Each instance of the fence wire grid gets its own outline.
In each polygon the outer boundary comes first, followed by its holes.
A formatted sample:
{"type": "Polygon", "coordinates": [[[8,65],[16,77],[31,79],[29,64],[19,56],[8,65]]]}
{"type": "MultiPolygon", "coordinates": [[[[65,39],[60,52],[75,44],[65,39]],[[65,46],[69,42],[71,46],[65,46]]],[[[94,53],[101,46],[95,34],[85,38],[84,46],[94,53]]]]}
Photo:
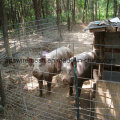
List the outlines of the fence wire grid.
{"type": "MultiPolygon", "coordinates": [[[[73,95],[69,97],[69,85],[64,85],[61,79],[61,74],[57,73],[50,73],[54,75],[51,83],[52,85],[50,95],[49,95],[47,87],[47,83],[44,79],[39,81],[43,81],[43,95],[41,98],[39,95],[39,88],[38,81],[32,74],[32,67],[29,66],[27,62],[16,62],[8,64],[7,65],[3,62],[7,56],[6,57],[4,46],[0,53],[0,59],[2,64],[1,67],[1,74],[3,82],[5,97],[5,101],[4,112],[1,118],[8,120],[77,120],[77,113],[75,87],[73,87],[73,95]]],[[[65,28],[61,26],[62,34],[62,40],[58,42],[59,36],[55,19],[51,20],[47,19],[45,20],[41,20],[39,26],[36,26],[36,22],[34,21],[24,24],[26,25],[19,24],[17,28],[13,31],[9,31],[9,35],[10,47],[14,59],[26,59],[29,57],[35,58],[39,58],[43,51],[51,52],[52,51],[63,46],[67,47],[70,43],[70,48],[75,55],[79,54],[83,52],[92,51],[93,46],[92,42],[81,42],[78,37],[70,38],[73,33],[65,34],[67,33],[65,28]]],[[[81,94],[79,98],[79,116],[80,116],[79,120],[119,120],[120,118],[119,114],[120,110],[120,103],[118,102],[120,98],[119,89],[120,84],[119,81],[114,81],[114,75],[112,72],[112,67],[116,63],[109,63],[111,67],[111,71],[107,72],[106,73],[110,80],[103,80],[97,81],[95,75],[93,75],[89,78],[82,77],[82,79],[86,79],[82,88],[81,88],[81,94]],[[96,82],[96,89],[93,87],[96,82]]],[[[98,63],[94,62],[94,64],[102,64],[107,65],[108,63],[98,63]]],[[[119,78],[119,72],[114,74],[119,78]]],[[[110,55],[114,57],[113,51],[110,55]]],[[[3,43],[2,38],[1,39],[1,43],[3,43]]],[[[47,73],[46,70],[42,72],[47,73]]]]}

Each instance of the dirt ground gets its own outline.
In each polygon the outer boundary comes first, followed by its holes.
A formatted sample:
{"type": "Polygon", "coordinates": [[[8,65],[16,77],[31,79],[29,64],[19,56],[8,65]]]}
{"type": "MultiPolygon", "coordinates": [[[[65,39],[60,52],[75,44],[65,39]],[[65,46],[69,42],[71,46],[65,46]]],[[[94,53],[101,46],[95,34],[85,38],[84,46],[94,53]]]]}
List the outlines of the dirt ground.
{"type": "MultiPolygon", "coordinates": [[[[5,80],[5,88],[6,100],[8,103],[5,107],[5,117],[9,119],[10,120],[22,120],[20,119],[31,120],[76,120],[77,111],[75,105],[75,101],[74,96],[70,97],[68,94],[69,90],[69,86],[63,86],[63,85],[59,76],[61,75],[58,75],[54,76],[52,82],[52,90],[51,95],[47,95],[47,88],[45,80],[44,83],[44,93],[43,97],[39,97],[39,92],[37,80],[32,75],[32,68],[28,66],[27,62],[23,64],[17,63],[18,64],[13,64],[6,67],[3,67],[3,70],[2,75],[5,80]]],[[[62,39],[60,43],[58,43],[57,39],[53,40],[49,39],[45,37],[47,35],[42,36],[43,39],[41,41],[41,36],[35,35],[29,36],[28,40],[27,38],[28,43],[24,43],[24,41],[20,42],[22,43],[22,49],[21,51],[19,47],[17,57],[26,59],[28,56],[33,57],[39,57],[43,50],[49,52],[55,49],[59,46],[66,46],[71,43],[71,49],[73,49],[75,55],[86,51],[91,51],[92,49],[93,34],[88,32],[90,31],[84,32],[83,29],[87,26],[83,24],[76,24],[71,32],[65,31],[63,28],[62,33],[62,39]],[[44,43],[39,43],[44,40],[45,41],[46,40],[50,42],[44,43]],[[25,49],[27,44],[30,48],[25,49]],[[35,42],[33,41],[36,40],[35,42]],[[54,43],[52,42],[55,41],[54,43]]],[[[93,98],[91,98],[91,86],[90,81],[88,81],[84,83],[80,99],[80,113],[80,119],[87,120],[92,120],[91,116],[90,118],[91,113],[90,111],[93,103],[89,101],[93,98]]],[[[52,37],[56,35],[58,33],[53,33],[52,37]]],[[[74,93],[75,95],[75,91],[74,89],[74,93]]]]}

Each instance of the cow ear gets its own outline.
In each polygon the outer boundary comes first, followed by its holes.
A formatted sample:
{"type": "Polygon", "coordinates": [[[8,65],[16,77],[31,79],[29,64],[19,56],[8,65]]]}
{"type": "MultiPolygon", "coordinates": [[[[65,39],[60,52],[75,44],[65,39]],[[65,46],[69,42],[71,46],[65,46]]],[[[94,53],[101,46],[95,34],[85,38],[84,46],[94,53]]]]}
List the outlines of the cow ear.
{"type": "Polygon", "coordinates": [[[62,61],[61,60],[57,60],[56,64],[57,62],[56,66],[57,70],[57,72],[60,72],[61,71],[62,61]]]}
{"type": "Polygon", "coordinates": [[[29,58],[28,56],[27,60],[29,65],[32,66],[34,62],[34,59],[33,58],[29,58]]]}
{"type": "Polygon", "coordinates": [[[41,63],[46,64],[46,57],[45,56],[41,58],[41,63]]]}
{"type": "Polygon", "coordinates": [[[71,67],[74,67],[74,62],[73,61],[70,63],[71,67]]]}

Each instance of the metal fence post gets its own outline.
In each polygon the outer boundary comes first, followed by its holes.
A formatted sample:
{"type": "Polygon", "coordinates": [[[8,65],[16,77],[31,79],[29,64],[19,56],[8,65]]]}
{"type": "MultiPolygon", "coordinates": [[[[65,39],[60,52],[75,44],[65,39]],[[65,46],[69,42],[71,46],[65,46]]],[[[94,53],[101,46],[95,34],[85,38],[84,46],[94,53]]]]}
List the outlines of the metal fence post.
{"type": "Polygon", "coordinates": [[[77,120],[79,120],[79,100],[78,91],[78,87],[77,74],[77,64],[76,59],[75,57],[73,61],[74,63],[74,70],[75,82],[76,96],[76,100],[77,114],[77,120]]]}

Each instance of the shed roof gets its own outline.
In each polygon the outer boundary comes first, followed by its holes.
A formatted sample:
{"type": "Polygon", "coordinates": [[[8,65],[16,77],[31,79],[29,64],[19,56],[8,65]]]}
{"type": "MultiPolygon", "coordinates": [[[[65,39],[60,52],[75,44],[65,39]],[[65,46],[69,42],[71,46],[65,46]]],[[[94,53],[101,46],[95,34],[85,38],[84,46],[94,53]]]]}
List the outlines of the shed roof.
{"type": "Polygon", "coordinates": [[[85,28],[85,32],[87,30],[90,30],[90,32],[120,32],[120,20],[117,16],[116,18],[113,18],[109,20],[110,19],[107,19],[102,21],[98,21],[90,22],[90,24],[85,28]]]}

